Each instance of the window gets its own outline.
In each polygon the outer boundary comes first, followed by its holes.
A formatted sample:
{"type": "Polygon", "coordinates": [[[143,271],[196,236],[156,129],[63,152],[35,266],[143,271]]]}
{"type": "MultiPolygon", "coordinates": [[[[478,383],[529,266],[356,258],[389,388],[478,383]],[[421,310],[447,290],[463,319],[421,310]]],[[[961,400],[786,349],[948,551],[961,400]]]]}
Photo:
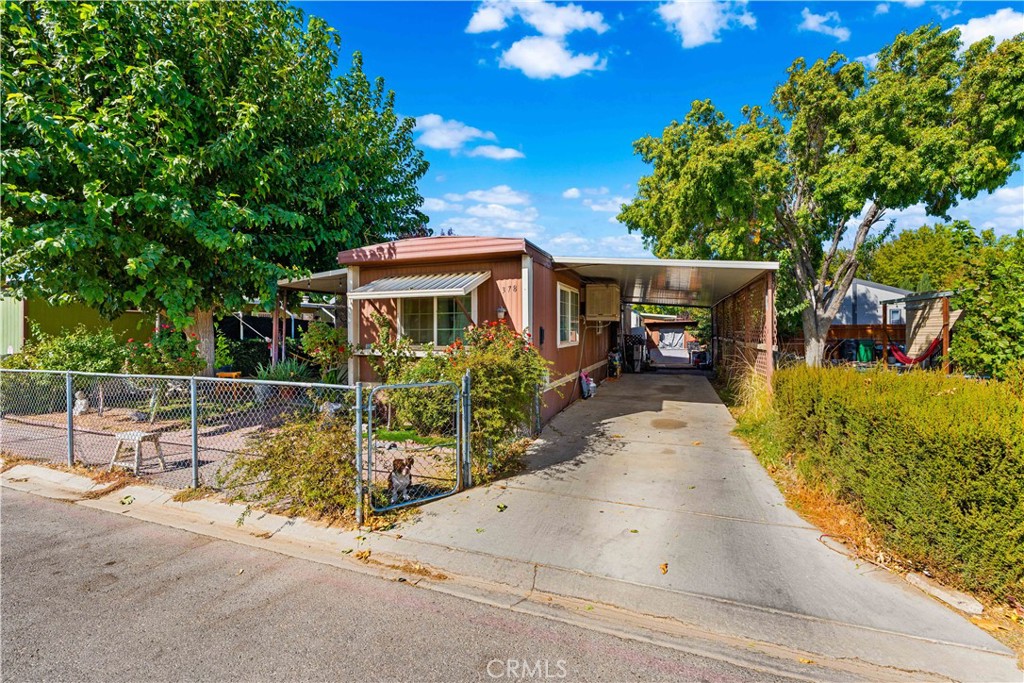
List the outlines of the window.
{"type": "Polygon", "coordinates": [[[579,291],[558,283],[558,347],[576,345],[579,341],[579,291]]]}
{"type": "Polygon", "coordinates": [[[893,324],[893,325],[901,323],[901,311],[897,309],[889,309],[889,324],[893,324]]]}
{"type": "Polygon", "coordinates": [[[409,298],[402,299],[400,322],[400,333],[418,344],[433,344],[443,346],[450,344],[457,339],[461,339],[471,319],[465,313],[472,313],[474,306],[474,295],[468,295],[459,297],[409,298]]]}

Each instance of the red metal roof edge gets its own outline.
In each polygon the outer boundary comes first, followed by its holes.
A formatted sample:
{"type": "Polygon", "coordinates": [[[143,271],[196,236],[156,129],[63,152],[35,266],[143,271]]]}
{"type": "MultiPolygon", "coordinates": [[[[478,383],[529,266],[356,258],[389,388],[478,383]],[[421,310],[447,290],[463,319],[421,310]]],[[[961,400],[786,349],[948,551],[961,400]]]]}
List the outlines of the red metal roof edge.
{"type": "Polygon", "coordinates": [[[524,238],[508,238],[465,236],[437,236],[397,240],[343,251],[338,254],[338,262],[341,266],[404,263],[420,263],[434,261],[476,260],[491,256],[527,254],[549,266],[553,260],[550,255],[524,238]]]}

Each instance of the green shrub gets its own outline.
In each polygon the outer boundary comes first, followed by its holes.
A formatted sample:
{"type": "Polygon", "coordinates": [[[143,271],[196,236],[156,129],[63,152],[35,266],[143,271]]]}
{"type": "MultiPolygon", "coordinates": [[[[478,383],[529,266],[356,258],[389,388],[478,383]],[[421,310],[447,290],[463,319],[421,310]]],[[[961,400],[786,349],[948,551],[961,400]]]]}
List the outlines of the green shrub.
{"type": "Polygon", "coordinates": [[[126,350],[124,342],[116,338],[111,327],[91,330],[82,325],[69,332],[59,335],[44,335],[36,328],[33,334],[33,341],[23,352],[23,356],[29,359],[33,369],[61,370],[70,370],[84,372],[117,373],[122,371],[126,357],[126,350]]]}
{"type": "Polygon", "coordinates": [[[353,424],[346,420],[316,416],[299,418],[270,433],[260,433],[251,438],[245,450],[217,475],[217,483],[220,488],[233,491],[232,500],[247,503],[247,510],[256,507],[272,511],[318,518],[336,519],[350,514],[355,508],[355,452],[353,424]]]}
{"type": "Polygon", "coordinates": [[[999,596],[1024,596],[1024,401],[1010,383],[978,381],[923,372],[900,374],[884,371],[860,373],[853,370],[795,367],[775,373],[772,425],[779,450],[794,453],[797,471],[807,481],[823,484],[843,499],[858,505],[890,551],[907,561],[973,589],[980,589],[999,596]]]}
{"type": "Polygon", "coordinates": [[[129,373],[139,374],[189,376],[202,371],[207,366],[198,351],[199,342],[195,335],[187,336],[167,325],[162,325],[149,340],[128,339],[126,347],[127,355],[125,366],[129,373]]]}
{"type": "Polygon", "coordinates": [[[221,333],[217,333],[215,344],[215,357],[214,366],[219,369],[229,367],[233,367],[235,362],[233,346],[228,338],[221,333]]]}
{"type": "Polygon", "coordinates": [[[293,358],[289,358],[272,365],[258,365],[256,374],[258,379],[269,381],[308,382],[312,377],[312,371],[309,365],[293,358]]]}
{"type": "Polygon", "coordinates": [[[300,342],[302,349],[319,369],[321,382],[330,383],[340,383],[347,379],[347,362],[351,354],[347,339],[347,327],[336,327],[320,321],[312,321],[302,336],[300,342]]]}
{"type": "MultiPolygon", "coordinates": [[[[389,404],[395,409],[396,421],[400,426],[407,426],[420,435],[453,435],[455,431],[455,389],[448,386],[427,388],[399,389],[389,391],[389,404]]],[[[400,378],[401,383],[426,383],[445,380],[455,381],[458,388],[461,378],[453,379],[447,357],[434,354],[430,354],[406,368],[400,378]]]]}

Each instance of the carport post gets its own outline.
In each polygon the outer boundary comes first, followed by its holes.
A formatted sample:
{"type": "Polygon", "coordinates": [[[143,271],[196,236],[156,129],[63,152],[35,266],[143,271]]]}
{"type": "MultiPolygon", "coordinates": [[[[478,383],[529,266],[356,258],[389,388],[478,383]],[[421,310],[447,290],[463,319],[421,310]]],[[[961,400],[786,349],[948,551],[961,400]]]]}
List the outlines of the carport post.
{"type": "Polygon", "coordinates": [[[67,413],[66,417],[67,427],[67,463],[69,467],[74,467],[74,434],[73,411],[74,400],[73,391],[73,378],[72,374],[69,370],[66,374],[66,403],[67,413]]]}
{"type": "Polygon", "coordinates": [[[363,425],[362,421],[363,413],[363,401],[362,382],[357,382],[355,386],[355,467],[355,495],[356,499],[355,508],[356,521],[358,526],[363,525],[363,484],[362,480],[363,474],[362,466],[363,458],[363,425]]]}
{"type": "Polygon", "coordinates": [[[775,271],[769,271],[766,275],[765,316],[765,323],[764,337],[767,351],[766,378],[767,385],[770,392],[772,385],[772,380],[774,369],[774,351],[776,344],[775,293],[775,271]]]}
{"type": "Polygon", "coordinates": [[[194,376],[190,378],[191,426],[191,456],[192,488],[195,489],[199,488],[198,434],[198,410],[197,387],[197,378],[194,376]]]}

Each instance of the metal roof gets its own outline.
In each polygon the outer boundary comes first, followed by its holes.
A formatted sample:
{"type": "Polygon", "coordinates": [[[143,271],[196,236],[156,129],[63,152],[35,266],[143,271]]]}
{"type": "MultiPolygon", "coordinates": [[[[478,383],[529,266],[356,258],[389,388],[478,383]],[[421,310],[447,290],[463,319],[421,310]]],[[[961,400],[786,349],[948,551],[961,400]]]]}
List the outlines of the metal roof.
{"type": "Polygon", "coordinates": [[[622,301],[630,303],[710,307],[769,271],[778,271],[779,262],[767,262],[624,258],[554,257],[555,268],[573,270],[585,279],[612,281],[619,283],[622,301]]]}
{"type": "Polygon", "coordinates": [[[346,293],[347,288],[347,269],[344,268],[312,274],[307,277],[278,280],[278,286],[282,289],[286,290],[338,294],[346,293]]]}
{"type": "Polygon", "coordinates": [[[467,273],[416,275],[382,278],[360,287],[348,293],[348,298],[352,300],[406,298],[442,296],[462,296],[471,292],[484,282],[490,278],[490,272],[473,272],[467,273]]]}

